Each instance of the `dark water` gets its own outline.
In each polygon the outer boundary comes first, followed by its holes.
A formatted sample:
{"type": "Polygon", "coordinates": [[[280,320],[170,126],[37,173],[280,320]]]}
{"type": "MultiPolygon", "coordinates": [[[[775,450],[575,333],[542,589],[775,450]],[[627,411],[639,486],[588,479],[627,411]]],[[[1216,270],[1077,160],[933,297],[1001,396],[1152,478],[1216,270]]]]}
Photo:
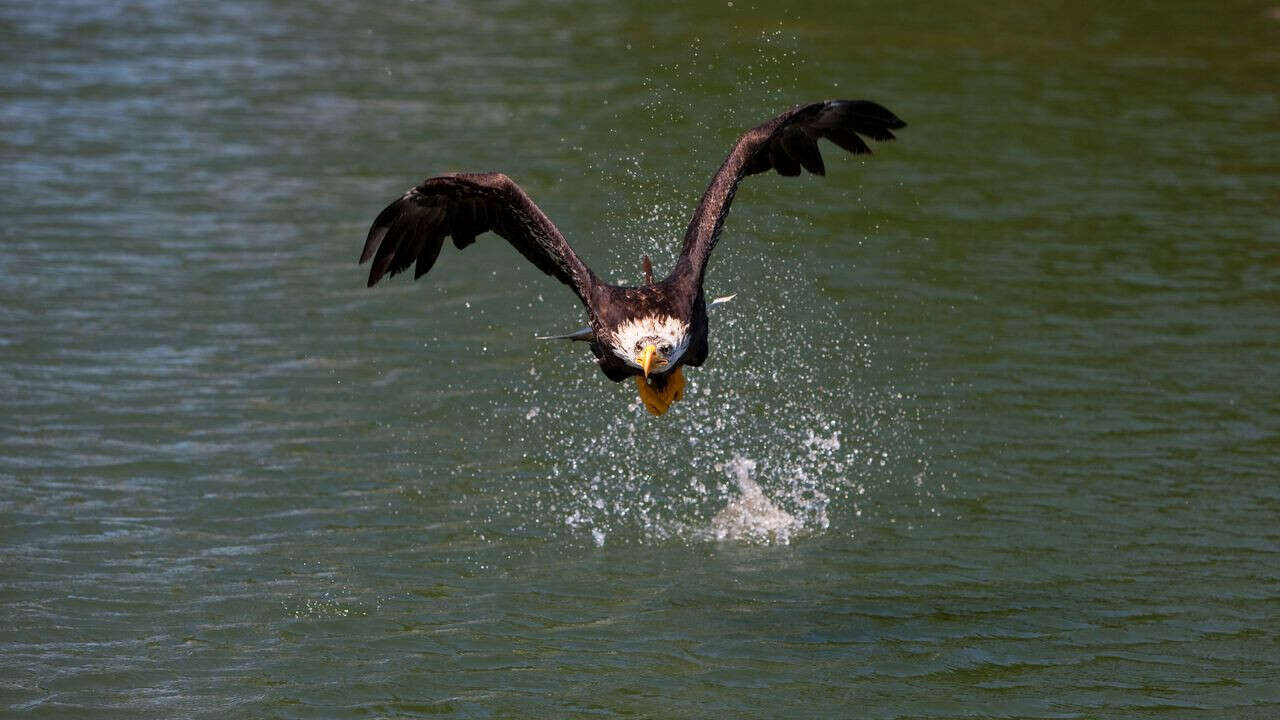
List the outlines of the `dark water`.
{"type": "Polygon", "coordinates": [[[0,6],[0,234],[0,713],[24,717],[810,717],[1269,718],[1280,712],[1280,10],[1265,3],[1002,3],[963,7],[839,4],[782,12],[741,0],[656,7],[649,3],[6,3],[0,6]],[[451,170],[505,170],[523,185],[602,275],[635,282],[642,252],[667,268],[697,196],[739,131],[793,104],[823,97],[873,97],[911,124],[867,161],[827,153],[827,178],[754,177],[743,185],[707,281],[712,294],[740,293],[715,320],[711,363],[690,373],[688,398],[659,420],[642,412],[631,386],[607,383],[580,347],[533,342],[533,334],[574,330],[583,318],[572,296],[490,235],[425,278],[366,288],[354,260],[373,213],[420,177],[451,170]]]}

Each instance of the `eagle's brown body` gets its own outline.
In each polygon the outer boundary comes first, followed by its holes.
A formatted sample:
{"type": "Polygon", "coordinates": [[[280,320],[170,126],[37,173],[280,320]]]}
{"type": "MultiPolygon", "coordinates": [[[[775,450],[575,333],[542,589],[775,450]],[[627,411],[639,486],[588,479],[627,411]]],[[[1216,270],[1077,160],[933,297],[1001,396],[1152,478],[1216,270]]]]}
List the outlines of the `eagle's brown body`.
{"type": "MultiPolygon", "coordinates": [[[[685,280],[674,275],[651,286],[625,287],[603,285],[594,291],[595,306],[598,310],[590,320],[594,333],[591,348],[604,374],[612,380],[619,381],[641,374],[640,370],[627,364],[609,349],[612,329],[637,316],[667,316],[688,322],[691,344],[671,371],[680,365],[701,366],[708,355],[708,328],[706,304],[700,286],[690,293],[685,280]]],[[[650,374],[650,381],[658,387],[664,387],[668,372],[650,374]]]]}

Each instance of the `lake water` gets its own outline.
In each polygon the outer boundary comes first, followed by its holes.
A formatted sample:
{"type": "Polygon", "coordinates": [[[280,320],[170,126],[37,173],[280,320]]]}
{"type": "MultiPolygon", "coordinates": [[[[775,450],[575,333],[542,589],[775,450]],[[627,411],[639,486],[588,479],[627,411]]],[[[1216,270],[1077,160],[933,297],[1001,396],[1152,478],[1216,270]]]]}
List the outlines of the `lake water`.
{"type": "Polygon", "coordinates": [[[1266,3],[996,3],[942,6],[847,3],[784,11],[752,3],[171,3],[4,3],[0,8],[0,234],[0,714],[18,717],[797,717],[1272,718],[1280,715],[1280,12],[1266,3]],[[430,276],[367,288],[355,260],[372,216],[406,187],[439,172],[505,170],[530,193],[601,276],[636,283],[645,252],[665,271],[700,193],[739,132],[799,102],[831,97],[874,98],[910,123],[898,140],[856,159],[824,143],[826,178],[758,176],[744,182],[707,276],[708,293],[739,295],[713,318],[712,357],[667,416],[645,414],[630,383],[609,384],[582,345],[533,341],[583,324],[577,299],[491,234],[460,254],[448,246],[430,276]]]}

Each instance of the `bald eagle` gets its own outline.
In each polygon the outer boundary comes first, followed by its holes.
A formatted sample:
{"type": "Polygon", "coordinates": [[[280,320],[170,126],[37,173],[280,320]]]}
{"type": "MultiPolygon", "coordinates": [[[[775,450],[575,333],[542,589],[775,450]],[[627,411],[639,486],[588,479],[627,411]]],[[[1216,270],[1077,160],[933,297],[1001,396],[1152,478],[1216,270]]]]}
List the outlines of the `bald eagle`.
{"type": "Polygon", "coordinates": [[[708,355],[708,307],[703,288],[708,259],[717,242],[739,182],[746,176],[773,170],[784,176],[799,176],[802,168],[818,176],[826,173],[816,142],[823,137],[852,154],[871,153],[862,137],[888,142],[905,123],[883,106],[867,100],[830,100],[796,107],[744,133],[712,179],[687,228],[680,256],[667,277],[655,283],[648,257],[642,259],[644,282],[637,286],[615,286],[602,281],[577,255],[545,214],[515,182],[502,173],[453,173],[430,178],[408,191],[376,215],[360,257],[360,264],[373,259],[367,285],[415,266],[415,280],[433,268],[447,235],[460,250],[490,229],[511,244],[534,265],[571,288],[586,308],[589,325],[578,332],[552,337],[588,341],[601,371],[616,383],[632,376],[648,411],[659,416],[684,395],[683,366],[701,367],[708,355]]]}

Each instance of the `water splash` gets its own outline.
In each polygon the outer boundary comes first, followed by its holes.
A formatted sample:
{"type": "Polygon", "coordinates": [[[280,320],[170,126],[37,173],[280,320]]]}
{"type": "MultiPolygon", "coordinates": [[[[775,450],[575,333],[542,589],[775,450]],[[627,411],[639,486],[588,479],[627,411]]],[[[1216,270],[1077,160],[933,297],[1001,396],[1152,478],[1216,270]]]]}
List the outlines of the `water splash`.
{"type": "Polygon", "coordinates": [[[893,513],[876,505],[885,490],[924,501],[933,492],[928,451],[919,441],[927,415],[893,380],[902,373],[875,357],[876,336],[856,334],[856,327],[877,328],[873,315],[823,297],[802,279],[811,270],[802,263],[770,264],[765,278],[729,259],[715,280],[740,289],[749,284],[757,300],[731,303],[713,316],[712,354],[706,367],[688,370],[687,397],[660,418],[644,412],[631,383],[612,384],[598,375],[583,346],[559,343],[534,346],[536,371],[510,375],[509,385],[496,393],[474,442],[490,447],[520,448],[519,466],[506,473],[478,463],[458,469],[478,495],[473,518],[479,532],[487,527],[590,545],[722,541],[786,543],[813,533],[854,533],[866,513],[893,513]]]}
{"type": "MultiPolygon", "coordinates": [[[[759,485],[750,478],[757,464],[751,459],[736,456],[730,463],[716,466],[717,471],[723,470],[738,483],[740,495],[730,500],[726,506],[713,517],[708,527],[709,535],[717,541],[736,540],[784,544],[789,544],[792,534],[804,529],[804,521],[787,512],[769,499],[759,485]]],[[[825,523],[825,507],[821,511],[825,523]]]]}

